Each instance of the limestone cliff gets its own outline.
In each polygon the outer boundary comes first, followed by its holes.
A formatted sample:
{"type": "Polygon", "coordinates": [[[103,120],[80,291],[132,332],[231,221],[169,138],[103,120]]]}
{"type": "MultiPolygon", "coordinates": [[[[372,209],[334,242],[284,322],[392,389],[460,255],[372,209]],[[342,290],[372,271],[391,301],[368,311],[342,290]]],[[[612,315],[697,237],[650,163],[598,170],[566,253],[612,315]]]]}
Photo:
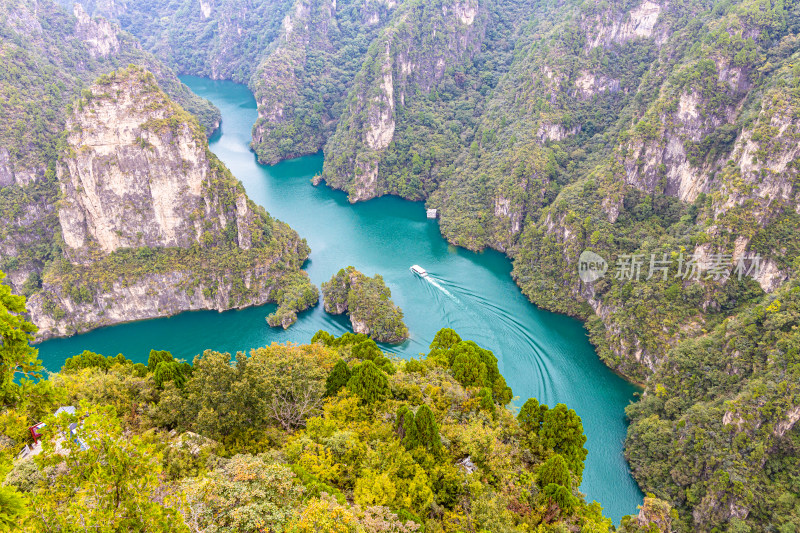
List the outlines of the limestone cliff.
{"type": "Polygon", "coordinates": [[[488,16],[487,9],[476,0],[462,2],[404,2],[394,13],[390,22],[372,43],[348,98],[347,107],[332,137],[325,147],[328,157],[321,177],[329,186],[347,191],[351,202],[363,200],[391,192],[402,193],[381,177],[381,160],[386,157],[397,130],[405,127],[404,118],[412,114],[417,103],[442,83],[448,69],[468,65],[479,50],[484,38],[488,16]]]}
{"type": "Polygon", "coordinates": [[[316,302],[316,292],[300,268],[309,254],[308,246],[288,226],[275,220],[248,199],[242,186],[209,151],[205,136],[197,121],[171,100],[159,88],[152,73],[134,67],[101,77],[80,99],[67,123],[66,149],[56,170],[61,191],[58,214],[62,232],[64,256],[44,272],[42,291],[30,297],[29,307],[33,321],[40,327],[39,338],[71,334],[103,325],[167,315],[190,309],[227,309],[279,301],[282,325],[287,328],[296,318],[296,312],[316,302]],[[286,285],[309,287],[313,296],[302,301],[281,299],[286,285]]]}
{"type": "Polygon", "coordinates": [[[59,187],[55,172],[59,140],[64,128],[70,105],[83,88],[100,75],[112,71],[120,65],[137,64],[146,66],[155,76],[160,87],[172,98],[199,119],[209,133],[218,125],[219,113],[211,104],[190,92],[169,68],[145,51],[133,37],[106,20],[91,17],[78,5],[63,9],[50,0],[8,0],[0,3],[0,30],[4,36],[0,43],[0,114],[4,119],[0,124],[0,269],[5,271],[14,290],[28,295],[40,289],[42,271],[46,263],[57,258],[60,252],[56,237],[59,230],[55,203],[59,200],[59,187]]]}
{"type": "Polygon", "coordinates": [[[252,246],[254,215],[241,186],[227,180],[220,162],[208,151],[204,135],[189,115],[175,104],[160,90],[151,74],[136,68],[102,77],[77,104],[79,111],[66,121],[68,154],[61,160],[57,170],[62,194],[59,216],[67,256],[74,262],[89,261],[122,248],[153,247],[189,247],[194,244],[206,246],[221,242],[226,231],[236,236],[235,243],[245,251],[252,246]]]}

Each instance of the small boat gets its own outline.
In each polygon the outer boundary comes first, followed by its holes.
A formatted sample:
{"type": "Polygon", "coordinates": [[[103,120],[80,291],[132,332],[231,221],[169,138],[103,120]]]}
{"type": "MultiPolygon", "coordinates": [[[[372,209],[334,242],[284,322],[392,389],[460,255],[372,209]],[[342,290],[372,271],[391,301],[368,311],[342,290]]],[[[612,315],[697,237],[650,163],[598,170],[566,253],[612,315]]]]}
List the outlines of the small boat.
{"type": "Polygon", "coordinates": [[[429,275],[428,274],[425,269],[418,265],[412,265],[410,268],[411,271],[417,275],[421,277],[426,277],[429,275]]]}

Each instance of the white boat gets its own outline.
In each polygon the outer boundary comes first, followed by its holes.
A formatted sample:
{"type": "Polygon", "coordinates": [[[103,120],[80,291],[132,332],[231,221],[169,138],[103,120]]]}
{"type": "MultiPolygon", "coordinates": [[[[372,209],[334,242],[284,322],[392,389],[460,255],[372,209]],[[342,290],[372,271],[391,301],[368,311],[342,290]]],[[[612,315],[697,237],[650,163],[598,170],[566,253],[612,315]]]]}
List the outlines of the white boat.
{"type": "Polygon", "coordinates": [[[416,274],[421,277],[425,277],[429,275],[428,274],[425,269],[418,265],[411,265],[410,270],[416,274]]]}

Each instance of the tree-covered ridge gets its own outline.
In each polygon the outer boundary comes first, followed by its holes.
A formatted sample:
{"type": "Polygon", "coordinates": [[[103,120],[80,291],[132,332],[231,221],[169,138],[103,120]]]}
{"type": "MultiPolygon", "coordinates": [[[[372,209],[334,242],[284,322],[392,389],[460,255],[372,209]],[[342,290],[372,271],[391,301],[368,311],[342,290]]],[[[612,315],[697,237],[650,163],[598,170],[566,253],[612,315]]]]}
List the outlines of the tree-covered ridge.
{"type": "Polygon", "coordinates": [[[24,531],[66,530],[76,526],[109,530],[251,532],[262,531],[307,532],[318,531],[371,532],[455,531],[612,531],[597,502],[587,504],[578,489],[585,453],[581,418],[561,404],[551,409],[529,399],[516,418],[506,406],[511,390],[494,398],[488,388],[458,377],[456,350],[473,345],[448,329],[437,334],[428,357],[405,362],[389,360],[367,336],[347,333],[338,339],[319,331],[310,345],[274,345],[235,356],[206,350],[191,363],[175,360],[168,351],[151,350],[145,366],[120,355],[108,357],[86,351],[67,360],[60,372],[38,381],[6,382],[0,425],[0,432],[18,443],[31,443],[27,426],[44,419],[41,454],[11,463],[16,446],[0,449],[5,480],[0,490],[4,505],[2,518],[24,531]],[[49,415],[60,405],[78,406],[74,414],[49,415]]]}
{"type": "Polygon", "coordinates": [[[408,1],[399,6],[386,26],[372,42],[347,98],[347,106],[334,134],[324,149],[328,156],[321,176],[330,186],[347,191],[352,202],[384,194],[398,194],[411,199],[423,199],[435,190],[441,168],[455,158],[479,109],[475,106],[495,81],[492,76],[481,77],[474,67],[477,63],[485,68],[502,64],[508,43],[491,42],[491,36],[497,36],[496,28],[508,23],[509,13],[497,13],[499,20],[492,20],[487,7],[480,2],[453,3],[408,1]]]}
{"type": "Polygon", "coordinates": [[[773,526],[779,531],[791,531],[800,525],[800,488],[797,473],[800,468],[800,433],[796,424],[800,416],[800,364],[797,333],[800,287],[794,280],[754,306],[725,321],[702,338],[681,343],[667,354],[668,363],[661,366],[651,379],[653,391],[627,409],[633,421],[627,438],[626,453],[635,474],[645,490],[653,490],[693,514],[683,527],[709,531],[714,524],[727,523],[732,531],[773,526]]]}
{"type": "Polygon", "coordinates": [[[377,274],[371,278],[352,267],[341,270],[328,281],[322,284],[322,293],[326,312],[333,314],[348,313],[354,332],[367,334],[378,342],[399,343],[408,338],[408,329],[403,320],[403,311],[392,302],[390,289],[386,286],[381,275],[377,274]]]}
{"type": "Polygon", "coordinates": [[[193,0],[182,0],[178,3],[161,0],[102,2],[83,0],[81,4],[90,12],[110,17],[141,40],[143,46],[179,72],[248,83],[259,102],[259,120],[254,129],[254,148],[262,162],[275,163],[281,159],[320,151],[335,128],[343,109],[345,98],[361,65],[368,47],[395,7],[395,2],[373,1],[367,2],[316,0],[211,0],[199,3],[193,0]]]}
{"type": "Polygon", "coordinates": [[[284,21],[281,32],[249,82],[259,104],[259,118],[254,127],[253,147],[262,163],[274,164],[282,159],[320,151],[334,131],[346,107],[346,97],[362,64],[368,48],[395,8],[394,2],[366,2],[347,0],[332,3],[325,0],[297,0],[284,21]]]}

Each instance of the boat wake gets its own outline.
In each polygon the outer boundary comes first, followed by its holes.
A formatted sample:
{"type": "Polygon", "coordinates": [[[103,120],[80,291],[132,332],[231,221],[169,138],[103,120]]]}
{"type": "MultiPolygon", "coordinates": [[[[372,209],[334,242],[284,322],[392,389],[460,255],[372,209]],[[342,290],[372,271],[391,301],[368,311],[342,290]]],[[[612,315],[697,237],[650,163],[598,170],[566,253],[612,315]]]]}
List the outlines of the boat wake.
{"type": "MultiPolygon", "coordinates": [[[[430,274],[424,278],[435,290],[430,292],[443,294],[451,301],[457,304],[459,309],[453,313],[447,309],[447,303],[437,295],[433,295],[442,309],[446,323],[464,336],[493,351],[498,358],[502,373],[507,363],[516,372],[526,369],[531,369],[523,379],[536,383],[537,397],[542,401],[550,401],[555,392],[555,381],[550,371],[553,366],[547,351],[528,330],[523,323],[509,310],[467,288],[439,277],[435,277],[430,274]],[[480,330],[474,331],[474,324],[482,324],[480,330]],[[465,312],[470,318],[464,317],[465,312]],[[457,318],[463,317],[464,321],[457,318]]],[[[514,381],[523,377],[516,375],[514,381]]]]}
{"type": "Polygon", "coordinates": [[[461,305],[463,305],[461,301],[443,286],[429,275],[424,278],[422,278],[432,285],[438,289],[443,293],[461,305]]]}

